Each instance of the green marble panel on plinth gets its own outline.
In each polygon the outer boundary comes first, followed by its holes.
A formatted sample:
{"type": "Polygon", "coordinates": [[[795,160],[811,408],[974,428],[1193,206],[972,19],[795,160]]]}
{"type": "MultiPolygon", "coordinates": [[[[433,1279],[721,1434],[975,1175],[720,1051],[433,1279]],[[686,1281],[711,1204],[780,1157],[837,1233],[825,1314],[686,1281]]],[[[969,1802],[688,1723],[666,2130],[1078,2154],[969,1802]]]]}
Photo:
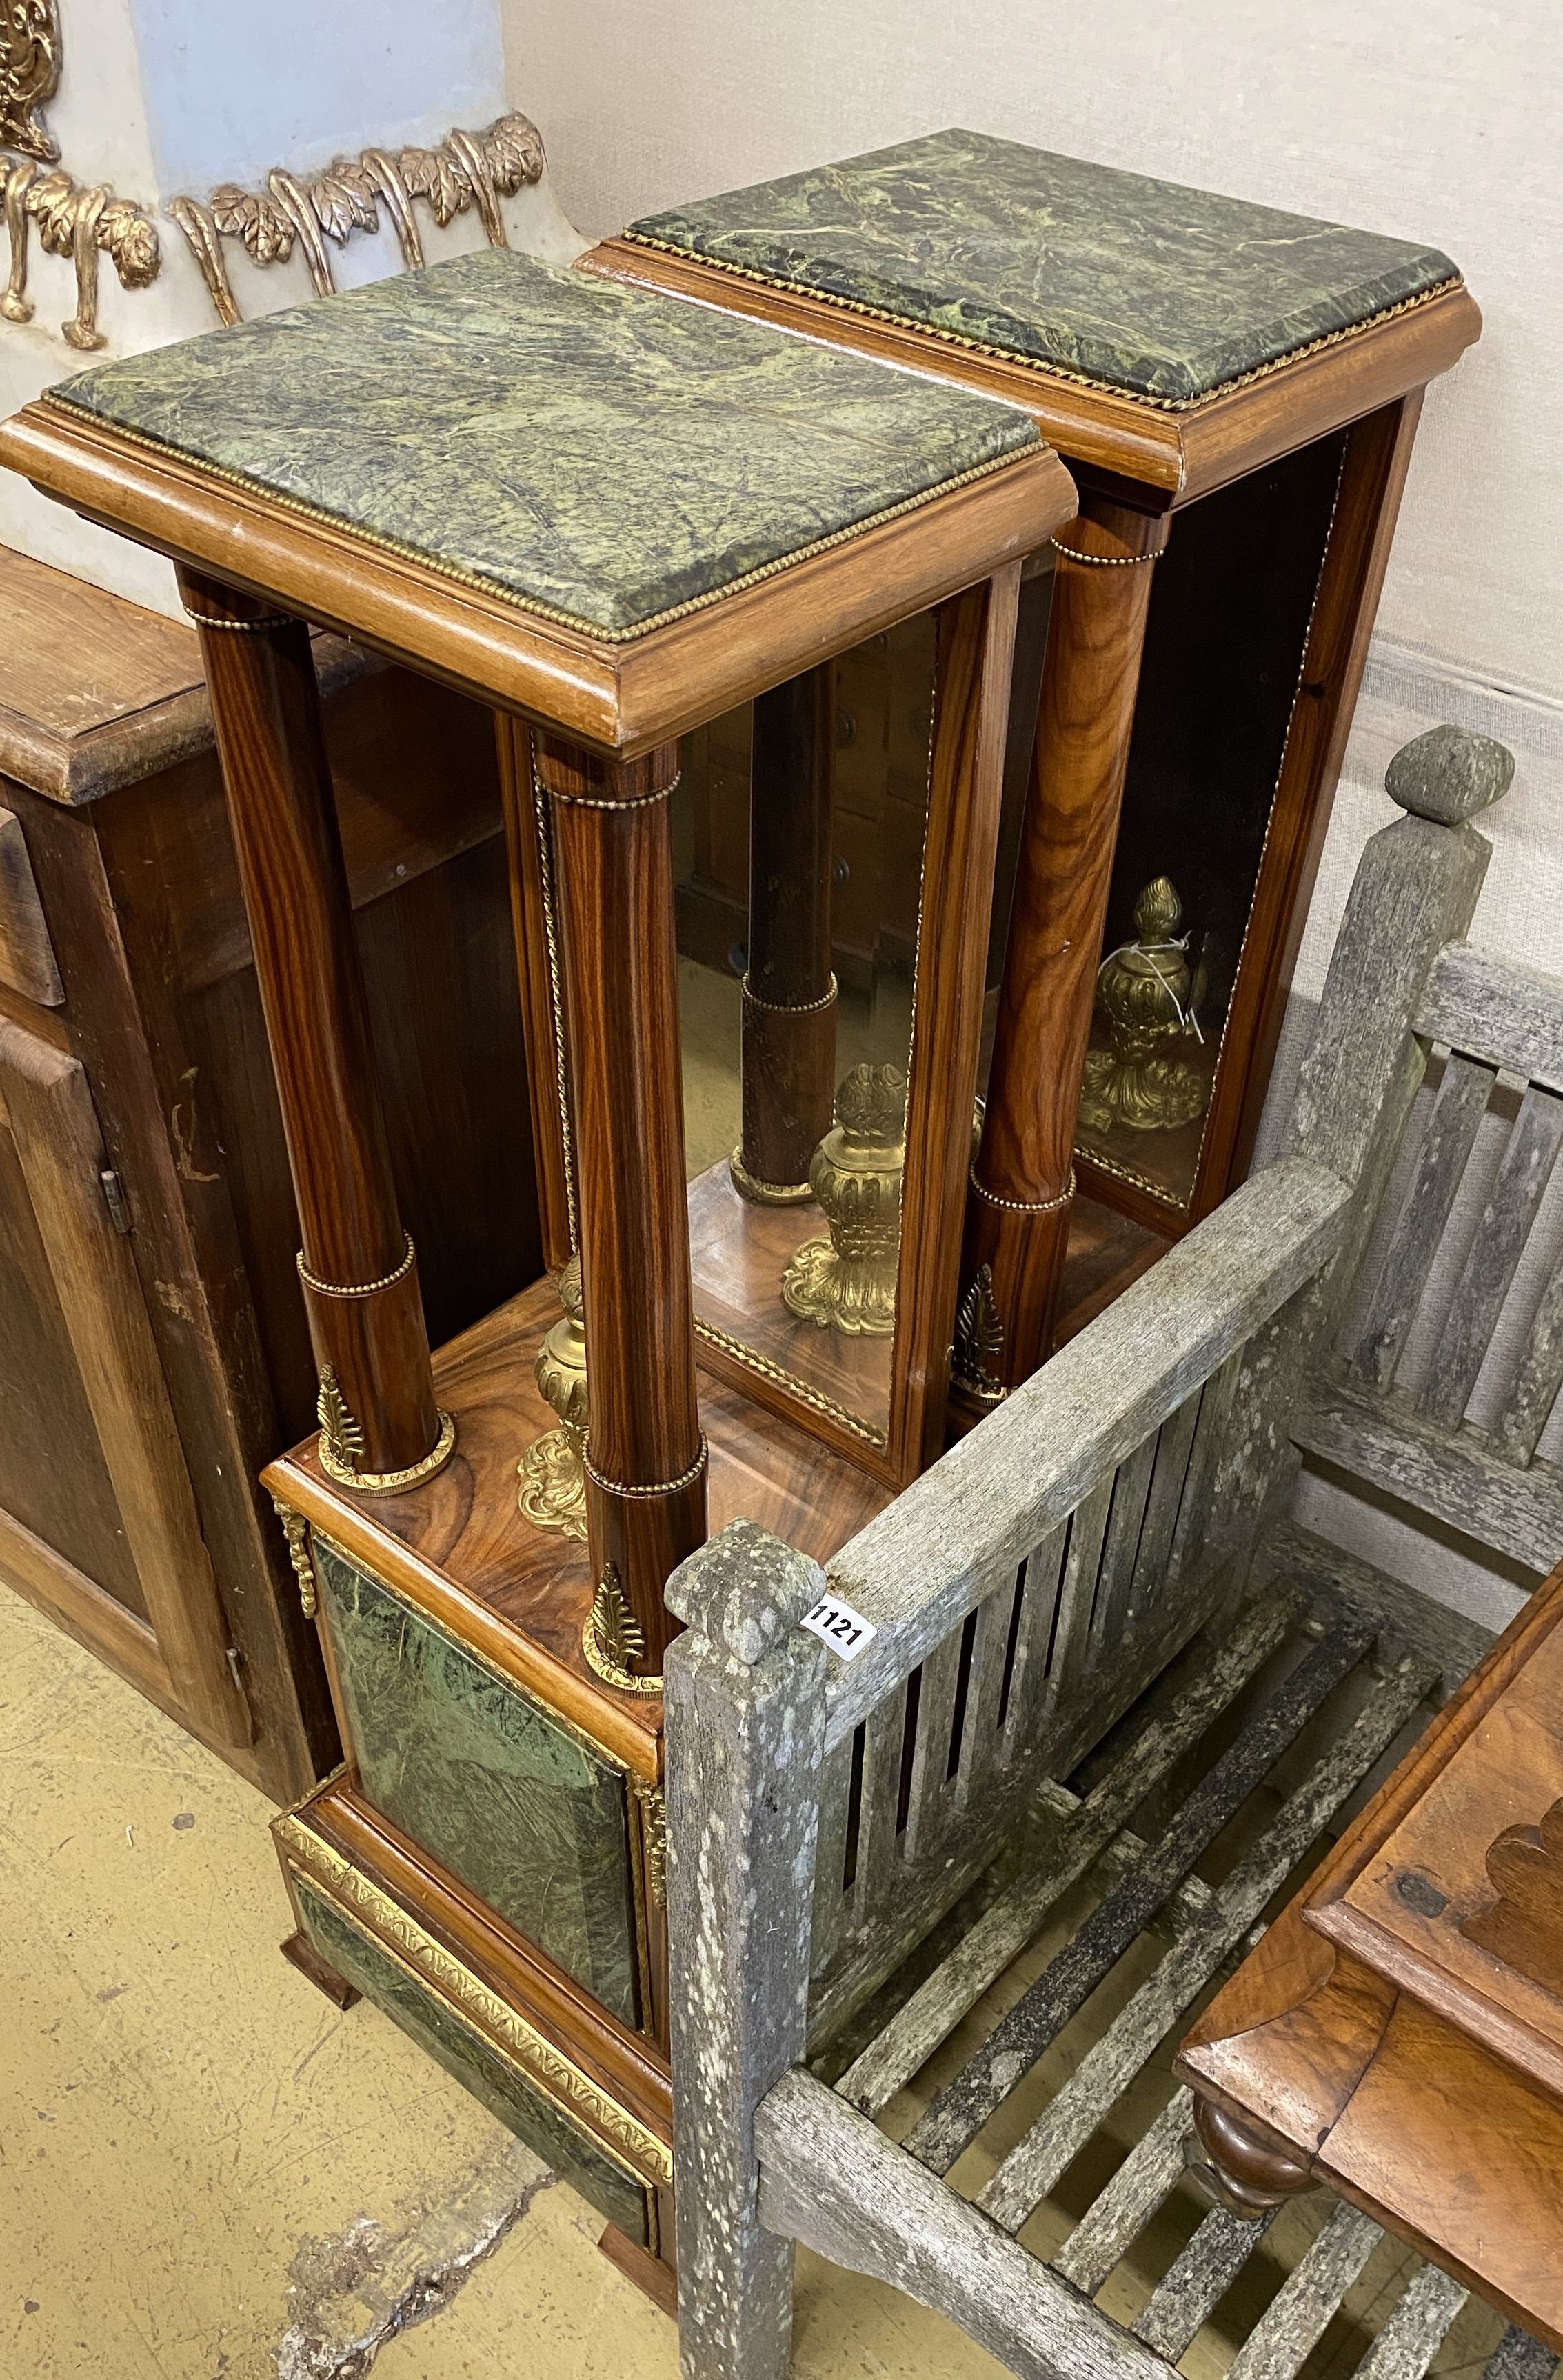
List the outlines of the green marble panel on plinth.
{"type": "Polygon", "coordinates": [[[321,1599],[344,1702],[347,1743],[366,1799],[625,2024],[638,2022],[626,1789],[624,1775],[571,1728],[316,1535],[312,1543],[321,1599]]]}
{"type": "Polygon", "coordinates": [[[623,2231],[643,2246],[648,2241],[646,2191],[595,2139],[534,2085],[442,1999],[297,1871],[293,1882],[304,1930],[324,1962],[356,1988],[468,2091],[494,2116],[623,2231]]]}
{"type": "Polygon", "coordinates": [[[53,389],[47,402],[65,405],[538,612],[608,638],[627,637],[1039,443],[1035,424],[1012,408],[708,309],[499,250],[482,251],[96,368],[53,389]]]}
{"type": "Polygon", "coordinates": [[[1193,404],[1234,380],[1459,278],[1455,265],[1439,250],[966,131],[951,129],[639,219],[630,237],[891,316],[1168,405],[1193,404]]]}

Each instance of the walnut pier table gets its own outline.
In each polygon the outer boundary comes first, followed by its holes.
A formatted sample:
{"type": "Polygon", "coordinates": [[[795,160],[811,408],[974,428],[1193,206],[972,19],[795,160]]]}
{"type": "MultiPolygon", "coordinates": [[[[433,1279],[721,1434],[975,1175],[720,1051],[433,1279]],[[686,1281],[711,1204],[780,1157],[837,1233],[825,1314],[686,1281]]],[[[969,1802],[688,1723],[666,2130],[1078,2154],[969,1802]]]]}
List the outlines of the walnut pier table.
{"type": "MultiPolygon", "coordinates": [[[[942,1444],[1021,565],[1075,511],[1074,487],[1026,412],[753,322],[494,250],[95,370],[29,407],[0,432],[0,458],[84,515],[172,556],[200,638],[298,1208],[321,1431],[263,1474],[283,1515],[307,1609],[318,1609],[348,1765],[276,1829],[298,1925],[293,1955],[329,1989],[366,1991],[600,2205],[619,2258],[654,2287],[672,2169],[660,1900],[660,1658],[672,1627],[662,1585],[709,1526],[746,1512],[824,1558],[942,1444]],[[820,1025],[777,1045],[793,1075],[777,1116],[810,1115],[818,1207],[769,1206],[737,1160],[698,1203],[700,1281],[728,1281],[731,1328],[695,1332],[670,823],[683,733],[930,610],[937,651],[907,1062],[847,1065],[820,1025]],[[563,1306],[546,1279],[430,1357],[414,1252],[397,1210],[309,646],[316,622],[491,704],[509,765],[531,1081],[491,1084],[491,1097],[532,1103],[563,1306]]],[[[809,839],[808,788],[778,783],[767,816],[784,877],[809,839]]],[[[794,941],[757,918],[750,947],[785,962],[794,941]]]]}

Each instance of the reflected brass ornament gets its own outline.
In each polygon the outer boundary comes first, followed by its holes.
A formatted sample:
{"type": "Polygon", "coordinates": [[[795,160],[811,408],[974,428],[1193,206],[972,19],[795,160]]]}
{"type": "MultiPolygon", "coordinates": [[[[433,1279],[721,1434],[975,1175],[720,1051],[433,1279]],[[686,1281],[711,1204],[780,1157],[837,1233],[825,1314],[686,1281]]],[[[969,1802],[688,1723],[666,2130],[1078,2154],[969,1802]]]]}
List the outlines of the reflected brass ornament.
{"type": "Polygon", "coordinates": [[[59,154],[58,146],[38,113],[57,92],[61,70],[61,41],[55,0],[7,0],[0,9],[0,147],[51,164],[59,154]]]}
{"type": "Polygon", "coordinates": [[[291,1564],[297,1583],[304,1618],[314,1620],[318,1608],[318,1584],[309,1547],[309,1524],[304,1516],[273,1497],[273,1505],[285,1533],[291,1564]]]}
{"type": "Polygon", "coordinates": [[[645,1635],[624,1594],[617,1568],[612,1561],[604,1568],[583,1633],[582,1647],[585,1659],[596,1675],[621,1691],[642,1695],[662,1693],[662,1677],[637,1674],[631,1665],[645,1658],[645,1635]]]}
{"type": "Polygon", "coordinates": [[[517,1467],[523,1483],[518,1499],[520,1512],[536,1525],[584,1540],[588,1536],[585,1461],[588,1415],[587,1363],[581,1275],[578,1258],[572,1258],[561,1273],[558,1287],[563,1315],[546,1334],[534,1366],[538,1388],[560,1418],[560,1427],[538,1439],[527,1451],[517,1467]]]}
{"type": "Polygon", "coordinates": [[[81,351],[93,351],[107,345],[97,321],[99,254],[108,253],[123,287],[142,289],[156,279],[162,263],[157,227],[135,203],[115,196],[106,185],[82,188],[62,169],[40,176],[32,162],[9,164],[4,175],[4,212],[9,244],[9,271],[0,313],[14,323],[31,321],[35,309],[27,294],[29,226],[36,222],[43,250],[72,261],[77,282],[77,312],[60,327],[67,341],[81,351]]]}
{"type": "Polygon", "coordinates": [[[1191,973],[1186,954],[1188,935],[1178,936],[1182,906],[1169,880],[1163,875],[1143,888],[1133,912],[1137,939],[1109,954],[1099,971],[1096,1003],[1109,1028],[1109,1047],[1087,1054],[1079,1115],[1083,1127],[1103,1134],[1117,1125],[1138,1131],[1169,1131],[1190,1124],[1203,1114],[1209,1093],[1209,1079],[1195,1067],[1165,1053],[1165,1043],[1187,1034],[1203,1042],[1196,1013],[1206,987],[1205,970],[1191,973]]]}
{"type": "Polygon", "coordinates": [[[830,1237],[802,1244],[789,1263],[781,1281],[783,1303],[798,1317],[851,1335],[886,1336],[893,1333],[903,1169],[907,1076],[893,1065],[861,1064],[848,1072],[836,1090],[833,1128],[821,1140],[810,1166],[809,1184],[830,1224],[830,1237]]]}
{"type": "Polygon", "coordinates": [[[1008,1393],[998,1367],[1005,1334],[994,1294],[991,1266],[985,1262],[978,1269],[959,1309],[952,1356],[952,1379],[955,1386],[981,1404],[998,1404],[1008,1393]]]}
{"type": "Polygon", "coordinates": [[[186,193],[170,201],[169,211],[192,249],[221,323],[229,327],[242,319],[223,257],[222,239],[236,238],[258,266],[288,261],[298,245],[317,296],[331,295],[335,285],[327,241],[341,249],[355,232],[378,232],[382,202],[406,270],[420,270],[426,259],[413,201],[421,199],[441,228],[475,206],[491,246],[509,246],[499,200],[539,180],[546,164],[541,138],[527,116],[510,113],[477,134],[454,128],[438,148],[366,149],[357,157],[340,157],[315,176],[301,180],[279,166],[270,172],[261,193],[224,183],[203,202],[186,193]]]}

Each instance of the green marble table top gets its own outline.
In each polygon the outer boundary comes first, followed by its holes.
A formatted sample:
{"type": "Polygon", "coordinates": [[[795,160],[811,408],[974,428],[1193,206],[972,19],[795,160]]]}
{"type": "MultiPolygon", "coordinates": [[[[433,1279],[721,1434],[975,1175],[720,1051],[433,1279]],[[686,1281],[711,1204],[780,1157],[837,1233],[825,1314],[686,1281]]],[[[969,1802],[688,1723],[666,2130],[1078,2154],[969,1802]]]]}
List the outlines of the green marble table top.
{"type": "Polygon", "coordinates": [[[870,310],[1172,407],[1196,403],[1225,384],[1458,278],[1457,268],[1440,251],[954,128],[639,220],[629,236],[870,310]]]}
{"type": "Polygon", "coordinates": [[[50,392],[60,402],[600,638],[627,638],[1040,443],[1035,424],[1016,409],[703,307],[489,249],[94,369],[50,392]]]}

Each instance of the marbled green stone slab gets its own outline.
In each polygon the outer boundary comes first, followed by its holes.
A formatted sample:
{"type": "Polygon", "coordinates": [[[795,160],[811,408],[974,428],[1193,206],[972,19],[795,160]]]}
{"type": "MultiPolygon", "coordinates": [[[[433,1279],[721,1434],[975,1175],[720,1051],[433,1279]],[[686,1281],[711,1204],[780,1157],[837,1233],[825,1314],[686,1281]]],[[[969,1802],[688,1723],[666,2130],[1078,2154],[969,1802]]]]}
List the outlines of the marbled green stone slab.
{"type": "Polygon", "coordinates": [[[1234,378],[1448,281],[1458,270],[1441,251],[1059,155],[986,135],[953,129],[641,219],[632,234],[765,277],[856,303],[1135,394],[1176,404],[1195,401],[1234,378]]]}
{"type": "Polygon", "coordinates": [[[645,2192],[605,2151],[430,1991],[296,1871],[294,1884],[306,1933],[325,1962],[379,2009],[503,2123],[629,2237],[646,2245],[648,2235],[645,2192]]]}
{"type": "Polygon", "coordinates": [[[638,2021],[624,1779],[542,1708],[316,1535],[312,1542],[322,1605],[345,1700],[348,1743],[368,1801],[628,2026],[638,2021]]]}
{"type": "Polygon", "coordinates": [[[97,368],[50,392],[59,400],[600,635],[621,636],[1039,442],[1034,423],[1013,409],[713,310],[491,249],[97,368]]]}

